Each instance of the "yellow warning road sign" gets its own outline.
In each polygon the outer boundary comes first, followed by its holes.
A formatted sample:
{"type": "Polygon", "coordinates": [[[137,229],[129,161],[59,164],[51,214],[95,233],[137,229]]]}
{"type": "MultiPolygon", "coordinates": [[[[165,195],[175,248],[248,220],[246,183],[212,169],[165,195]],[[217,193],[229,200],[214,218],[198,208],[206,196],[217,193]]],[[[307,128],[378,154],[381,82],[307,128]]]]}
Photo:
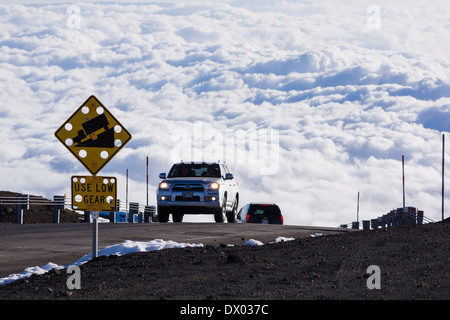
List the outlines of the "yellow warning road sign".
{"type": "Polygon", "coordinates": [[[71,179],[72,207],[73,210],[90,211],[117,211],[117,179],[114,177],[86,176],[72,176],[71,179]]]}
{"type": "Polygon", "coordinates": [[[131,135],[96,97],[92,95],[83,103],[55,133],[57,138],[86,168],[91,174],[95,176],[116,154],[131,139],[131,135]]]}

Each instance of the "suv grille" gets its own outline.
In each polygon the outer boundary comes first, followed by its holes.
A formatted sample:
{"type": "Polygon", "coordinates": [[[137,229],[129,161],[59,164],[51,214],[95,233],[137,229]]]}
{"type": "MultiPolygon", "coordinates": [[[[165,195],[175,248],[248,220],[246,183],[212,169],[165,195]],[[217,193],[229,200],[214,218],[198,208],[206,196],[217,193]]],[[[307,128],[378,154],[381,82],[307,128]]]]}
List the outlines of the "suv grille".
{"type": "Polygon", "coordinates": [[[195,196],[188,198],[184,198],[181,196],[176,196],[175,199],[175,201],[200,201],[200,197],[199,196],[195,196]]]}
{"type": "Polygon", "coordinates": [[[197,191],[203,192],[204,190],[202,185],[200,184],[177,184],[173,187],[172,191],[186,191],[199,192],[197,191]]]}

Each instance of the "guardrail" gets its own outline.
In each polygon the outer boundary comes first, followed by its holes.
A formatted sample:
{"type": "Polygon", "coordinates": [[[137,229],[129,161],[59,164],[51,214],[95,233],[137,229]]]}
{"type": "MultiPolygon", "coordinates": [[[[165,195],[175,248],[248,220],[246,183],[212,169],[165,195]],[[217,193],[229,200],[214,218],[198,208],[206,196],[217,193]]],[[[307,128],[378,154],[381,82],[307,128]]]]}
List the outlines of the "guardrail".
{"type": "MultiPolygon", "coordinates": [[[[24,210],[33,210],[44,209],[53,211],[53,223],[59,223],[61,210],[67,209],[72,211],[71,199],[64,196],[55,195],[52,200],[37,196],[22,194],[18,194],[15,196],[4,196],[0,197],[0,206],[7,206],[15,208],[16,214],[16,223],[23,224],[23,216],[24,210]]],[[[156,207],[143,205],[136,202],[131,202],[127,203],[119,200],[117,204],[118,209],[114,215],[104,212],[103,216],[109,215],[111,222],[116,222],[117,213],[125,214],[126,218],[126,222],[151,222],[156,220],[156,207]]],[[[90,222],[90,212],[84,212],[84,221],[90,222]]]]}
{"type": "Polygon", "coordinates": [[[59,205],[62,203],[66,205],[67,200],[70,201],[70,199],[66,199],[65,198],[63,202],[60,197],[53,200],[43,198],[43,197],[27,195],[20,194],[15,197],[0,197],[0,205],[23,205],[29,207],[26,209],[30,210],[30,206],[53,206],[57,201],[59,205]]]}
{"type": "MultiPolygon", "coordinates": [[[[420,225],[426,223],[431,223],[436,222],[431,219],[425,216],[424,215],[422,210],[418,210],[414,207],[406,207],[404,208],[399,208],[392,210],[388,213],[377,218],[368,220],[362,220],[362,229],[367,230],[380,228],[384,228],[393,226],[410,225],[420,225]]],[[[360,229],[360,225],[359,221],[346,224],[341,224],[340,227],[345,228],[360,229]]]]}

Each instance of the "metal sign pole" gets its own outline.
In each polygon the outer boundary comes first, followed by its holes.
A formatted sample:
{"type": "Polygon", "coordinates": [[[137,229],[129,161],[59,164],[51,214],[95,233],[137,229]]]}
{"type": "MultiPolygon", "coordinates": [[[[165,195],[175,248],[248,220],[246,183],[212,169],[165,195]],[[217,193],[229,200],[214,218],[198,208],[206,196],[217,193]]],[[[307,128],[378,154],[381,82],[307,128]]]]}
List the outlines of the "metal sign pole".
{"type": "Polygon", "coordinates": [[[93,226],[93,235],[92,240],[93,238],[92,247],[92,259],[94,259],[98,257],[98,218],[99,212],[95,211],[97,212],[92,212],[93,226]]]}
{"type": "Polygon", "coordinates": [[[359,200],[360,194],[358,190],[357,199],[357,222],[359,222],[359,200]]]}
{"type": "Polygon", "coordinates": [[[146,204],[148,207],[149,203],[148,201],[149,197],[149,189],[148,191],[149,183],[148,174],[149,160],[147,155],[146,168],[146,204]]]}
{"type": "Polygon", "coordinates": [[[405,208],[405,183],[404,166],[404,155],[402,155],[402,177],[403,193],[403,208],[405,208]]]}
{"type": "Polygon", "coordinates": [[[125,210],[127,214],[128,212],[128,169],[126,169],[126,206],[125,210]]]}
{"type": "Polygon", "coordinates": [[[444,163],[445,147],[445,136],[443,133],[442,138],[442,196],[441,194],[442,199],[441,208],[442,220],[444,220],[444,167],[445,161],[444,163]]]}

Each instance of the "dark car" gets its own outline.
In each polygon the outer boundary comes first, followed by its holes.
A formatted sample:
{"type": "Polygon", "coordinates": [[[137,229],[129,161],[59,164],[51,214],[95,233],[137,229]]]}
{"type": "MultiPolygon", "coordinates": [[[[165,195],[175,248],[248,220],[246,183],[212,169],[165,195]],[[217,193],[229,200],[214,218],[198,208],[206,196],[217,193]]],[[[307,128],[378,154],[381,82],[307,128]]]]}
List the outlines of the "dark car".
{"type": "Polygon", "coordinates": [[[278,205],[274,204],[264,203],[250,203],[241,208],[238,214],[238,219],[245,223],[275,224],[283,224],[283,216],[278,205]]]}

